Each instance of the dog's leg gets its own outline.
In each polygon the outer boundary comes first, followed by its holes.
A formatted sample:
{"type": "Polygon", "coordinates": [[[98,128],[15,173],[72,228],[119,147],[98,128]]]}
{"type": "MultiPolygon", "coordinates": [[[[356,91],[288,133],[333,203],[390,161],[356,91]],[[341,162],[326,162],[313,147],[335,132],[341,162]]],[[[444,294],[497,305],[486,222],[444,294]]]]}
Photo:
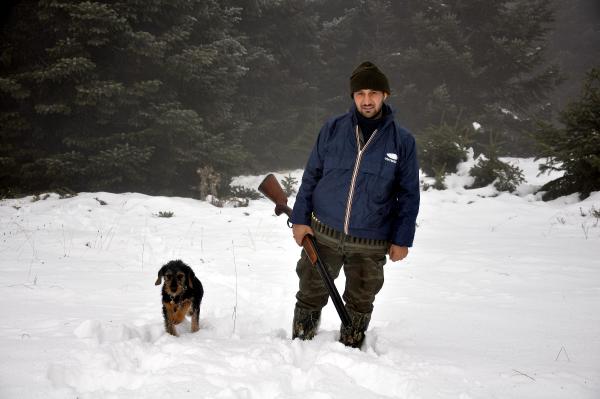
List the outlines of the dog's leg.
{"type": "Polygon", "coordinates": [[[163,305],[163,315],[166,332],[174,336],[178,336],[175,326],[173,323],[173,317],[171,317],[170,312],[165,305],[164,303],[163,305]]]}
{"type": "Polygon", "coordinates": [[[178,334],[176,330],[175,325],[170,322],[166,322],[166,329],[167,333],[168,333],[174,336],[178,336],[178,334]]]}
{"type": "Polygon", "coordinates": [[[192,315],[191,332],[195,332],[199,331],[199,313],[200,311],[199,306],[193,306],[192,309],[192,315]]]}

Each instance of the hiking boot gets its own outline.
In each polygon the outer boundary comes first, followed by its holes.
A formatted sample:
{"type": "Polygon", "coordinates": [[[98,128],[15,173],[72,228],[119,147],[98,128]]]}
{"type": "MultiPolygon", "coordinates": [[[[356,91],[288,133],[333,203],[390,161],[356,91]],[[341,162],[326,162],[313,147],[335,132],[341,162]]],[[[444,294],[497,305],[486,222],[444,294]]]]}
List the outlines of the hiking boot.
{"type": "Polygon", "coordinates": [[[365,338],[365,331],[367,330],[371,317],[371,313],[361,313],[348,309],[351,321],[350,325],[346,327],[342,324],[340,331],[340,342],[347,346],[355,348],[360,348],[365,338]]]}
{"type": "Polygon", "coordinates": [[[293,328],[292,335],[292,339],[310,340],[314,337],[317,331],[320,319],[321,311],[312,311],[300,308],[296,306],[294,310],[293,328]]]}

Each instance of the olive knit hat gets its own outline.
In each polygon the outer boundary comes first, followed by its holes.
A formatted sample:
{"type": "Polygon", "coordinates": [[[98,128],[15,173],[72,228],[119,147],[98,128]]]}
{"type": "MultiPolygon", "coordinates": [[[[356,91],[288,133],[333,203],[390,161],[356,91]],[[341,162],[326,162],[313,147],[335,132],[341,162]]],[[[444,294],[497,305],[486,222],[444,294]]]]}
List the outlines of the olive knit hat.
{"type": "Polygon", "coordinates": [[[351,98],[354,92],[364,89],[368,89],[380,91],[390,94],[390,89],[387,77],[380,71],[378,67],[369,61],[365,61],[358,66],[352,73],[350,80],[351,98]]]}

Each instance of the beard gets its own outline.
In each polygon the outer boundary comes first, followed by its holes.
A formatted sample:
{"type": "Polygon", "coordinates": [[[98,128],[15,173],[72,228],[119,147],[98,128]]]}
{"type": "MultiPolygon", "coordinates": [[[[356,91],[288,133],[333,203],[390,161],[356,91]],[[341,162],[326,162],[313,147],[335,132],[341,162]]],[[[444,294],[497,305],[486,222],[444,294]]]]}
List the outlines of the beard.
{"type": "Polygon", "coordinates": [[[380,117],[381,117],[383,103],[378,106],[375,105],[361,106],[357,108],[358,112],[364,117],[368,119],[376,119],[380,117]]]}

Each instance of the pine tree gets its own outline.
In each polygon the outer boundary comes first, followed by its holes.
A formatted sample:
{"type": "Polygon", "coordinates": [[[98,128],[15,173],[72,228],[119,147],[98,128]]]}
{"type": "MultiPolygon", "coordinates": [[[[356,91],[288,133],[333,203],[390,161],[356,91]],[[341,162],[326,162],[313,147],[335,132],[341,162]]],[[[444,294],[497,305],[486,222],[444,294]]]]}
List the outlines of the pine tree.
{"type": "Polygon", "coordinates": [[[470,145],[473,128],[460,127],[459,122],[453,126],[443,123],[438,126],[431,126],[425,129],[421,134],[416,137],[417,141],[418,156],[420,168],[429,176],[455,172],[458,164],[467,160],[467,152],[470,145]]]}
{"type": "Polygon", "coordinates": [[[563,72],[565,79],[554,92],[551,97],[553,108],[557,114],[571,101],[577,98],[580,92],[582,83],[585,79],[586,72],[600,60],[600,36],[598,32],[598,18],[600,14],[600,3],[596,0],[574,0],[570,1],[552,0],[556,10],[556,14],[553,31],[549,35],[549,48],[548,55],[557,62],[563,72]]]}
{"type": "Polygon", "coordinates": [[[469,188],[479,188],[494,183],[494,187],[499,191],[505,191],[512,192],[516,190],[519,185],[525,181],[523,172],[519,167],[500,160],[500,151],[503,143],[498,140],[497,136],[492,131],[489,135],[489,142],[484,148],[484,152],[478,159],[475,165],[470,169],[469,173],[474,179],[473,183],[469,188]]]}
{"type": "Polygon", "coordinates": [[[91,1],[57,0],[17,3],[2,32],[0,102],[3,106],[0,119],[7,122],[0,132],[2,164],[11,167],[0,177],[3,186],[13,191],[31,192],[66,187],[75,190],[143,191],[148,193],[187,194],[197,182],[196,169],[207,164],[225,171],[239,170],[246,155],[240,145],[239,131],[231,118],[232,96],[244,72],[245,48],[232,33],[240,10],[222,5],[217,0],[91,1]],[[24,23],[18,18],[27,15],[24,23]]]}
{"type": "Polygon", "coordinates": [[[507,143],[505,150],[515,153],[526,151],[529,137],[524,133],[530,128],[532,117],[542,110],[545,97],[558,81],[559,76],[555,67],[547,64],[544,58],[545,40],[552,18],[550,4],[544,0],[525,0],[492,2],[481,0],[462,1],[420,0],[393,1],[387,0],[353,1],[329,0],[322,5],[329,11],[322,14],[327,19],[320,34],[324,69],[321,83],[326,93],[339,110],[347,103],[347,80],[352,68],[362,61],[369,59],[379,65],[391,82],[392,96],[389,101],[397,107],[399,121],[418,134],[429,126],[437,126],[445,120],[463,120],[466,126],[476,121],[487,128],[499,132],[507,143]]]}
{"type": "Polygon", "coordinates": [[[581,199],[589,196],[591,192],[600,190],[600,66],[589,71],[580,98],[569,104],[560,114],[560,121],[563,127],[559,128],[547,123],[542,123],[537,135],[542,153],[538,158],[546,158],[546,162],[540,166],[540,172],[559,171],[565,172],[562,176],[547,183],[539,191],[544,191],[543,200],[551,200],[564,195],[579,193],[581,199]]]}
{"type": "Polygon", "coordinates": [[[239,112],[239,119],[247,122],[243,144],[254,156],[252,168],[277,168],[296,167],[306,162],[306,153],[312,145],[322,122],[326,111],[320,107],[318,89],[314,84],[314,76],[320,73],[317,40],[318,20],[312,0],[255,1],[239,0],[239,5],[242,9],[239,31],[247,39],[243,42],[247,48],[247,73],[240,82],[234,106],[239,112]]]}

